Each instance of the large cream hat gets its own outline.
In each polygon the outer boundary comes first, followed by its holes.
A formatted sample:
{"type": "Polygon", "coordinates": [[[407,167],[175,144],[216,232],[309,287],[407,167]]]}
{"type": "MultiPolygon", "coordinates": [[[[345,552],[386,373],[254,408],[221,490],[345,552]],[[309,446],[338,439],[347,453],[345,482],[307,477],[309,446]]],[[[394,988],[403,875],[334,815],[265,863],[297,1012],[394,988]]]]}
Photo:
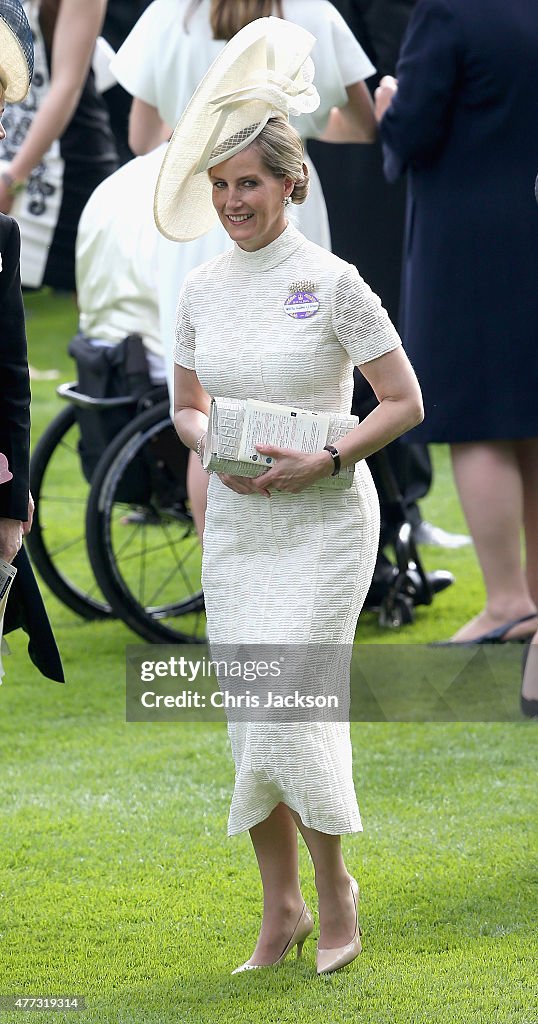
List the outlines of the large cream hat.
{"type": "Polygon", "coordinates": [[[32,33],[25,13],[18,0],[0,0],[0,81],[4,89],[4,97],[7,102],[14,103],[21,102],[27,95],[33,74],[34,54],[32,33]]]}
{"type": "Polygon", "coordinates": [[[321,102],[313,83],[314,65],[308,56],[316,40],[311,33],[291,22],[271,17],[256,20],[248,25],[229,41],[209,69],[191,99],[180,120],[168,145],[156,188],[154,208],[156,225],[164,236],[177,241],[189,241],[206,233],[218,220],[212,204],[208,169],[240,152],[258,136],[270,117],[313,112],[321,102]]]}

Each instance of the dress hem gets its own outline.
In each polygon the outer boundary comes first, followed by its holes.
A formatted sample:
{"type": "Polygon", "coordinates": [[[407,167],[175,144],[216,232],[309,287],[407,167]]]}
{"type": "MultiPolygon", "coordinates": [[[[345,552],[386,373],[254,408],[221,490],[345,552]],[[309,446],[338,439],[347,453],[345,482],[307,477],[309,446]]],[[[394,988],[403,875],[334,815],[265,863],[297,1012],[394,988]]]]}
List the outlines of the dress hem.
{"type": "Polygon", "coordinates": [[[321,826],[313,820],[306,820],[301,811],[282,800],[276,800],[267,811],[261,811],[254,814],[252,820],[247,819],[248,823],[238,828],[231,828],[228,825],[228,837],[238,835],[252,828],[266,820],[279,803],[284,803],[291,810],[295,811],[300,817],[302,822],[306,827],[314,829],[325,834],[334,835],[354,834],[363,832],[362,821],[355,827],[351,825],[343,829],[333,829],[321,826]]]}

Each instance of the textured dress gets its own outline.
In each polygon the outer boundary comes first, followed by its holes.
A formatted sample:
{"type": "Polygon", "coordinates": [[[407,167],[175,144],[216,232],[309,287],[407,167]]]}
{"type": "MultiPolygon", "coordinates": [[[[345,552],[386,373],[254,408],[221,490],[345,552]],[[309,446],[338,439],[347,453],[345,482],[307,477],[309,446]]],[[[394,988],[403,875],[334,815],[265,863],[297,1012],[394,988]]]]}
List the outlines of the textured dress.
{"type": "MultiPolygon", "coordinates": [[[[178,311],[176,362],[195,371],[208,394],[291,404],[315,410],[349,413],[353,386],[353,365],[368,362],[399,346],[400,340],[380,302],[353,267],[309,241],[291,223],[275,241],[254,253],[235,247],[191,273],[184,284],[178,311]],[[308,319],[294,319],[286,313],[285,302],[298,282],[307,280],[313,285],[320,309],[308,319]]],[[[228,489],[214,473],[210,479],[204,544],[203,579],[210,643],[241,643],[335,645],[350,652],[358,615],[369,586],[377,552],[379,513],[377,495],[365,461],[358,463],[352,488],[343,491],[312,485],[299,494],[274,492],[270,498],[255,494],[240,495],[228,489]]],[[[297,811],[305,825],[333,835],[362,830],[353,783],[348,721],[276,724],[229,721],[228,727],[237,774],[228,825],[229,835],[244,831],[265,819],[280,801],[297,811]]],[[[326,683],[329,693],[333,681],[329,674],[326,683]]]]}
{"type": "MultiPolygon", "coordinates": [[[[110,68],[123,87],[134,96],[155,107],[166,124],[174,128],[201,79],[225,45],[225,41],[213,39],[210,24],[210,0],[204,0],[184,25],[189,5],[188,0],[156,0],[146,10],[114,58],[110,68]]],[[[314,113],[302,116],[294,123],[305,139],[318,137],[323,132],[332,106],[343,107],[347,101],[346,87],[373,74],[375,69],[339,13],[328,0],[284,0],[283,9],[285,18],[302,26],[317,38],[311,55],[316,68],[315,81],[322,103],[314,113]]],[[[209,232],[197,240],[180,244],[161,238],[159,258],[160,267],[159,298],[163,344],[169,365],[169,380],[173,379],[173,338],[179,291],[186,276],[191,270],[229,248],[231,243],[223,227],[219,223],[209,232]]],[[[326,207],[318,176],[310,162],[311,181],[308,201],[293,211],[299,229],[315,242],[330,249],[330,235],[326,207]]]]}

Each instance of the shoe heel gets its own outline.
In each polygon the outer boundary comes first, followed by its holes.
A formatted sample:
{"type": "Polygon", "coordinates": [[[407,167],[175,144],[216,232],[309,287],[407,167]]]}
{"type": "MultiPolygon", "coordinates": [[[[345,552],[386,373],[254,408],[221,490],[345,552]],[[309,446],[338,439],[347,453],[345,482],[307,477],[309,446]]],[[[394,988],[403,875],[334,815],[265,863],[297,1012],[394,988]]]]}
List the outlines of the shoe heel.
{"type": "Polygon", "coordinates": [[[297,949],[296,958],[299,959],[302,955],[302,951],[304,943],[304,939],[297,943],[297,949]]]}
{"type": "Polygon", "coordinates": [[[335,948],[321,949],[318,944],[316,959],[317,975],[331,973],[351,963],[359,954],[362,950],[361,938],[362,932],[358,919],[359,886],[355,879],[349,878],[355,907],[355,932],[352,940],[344,946],[335,948]]]}

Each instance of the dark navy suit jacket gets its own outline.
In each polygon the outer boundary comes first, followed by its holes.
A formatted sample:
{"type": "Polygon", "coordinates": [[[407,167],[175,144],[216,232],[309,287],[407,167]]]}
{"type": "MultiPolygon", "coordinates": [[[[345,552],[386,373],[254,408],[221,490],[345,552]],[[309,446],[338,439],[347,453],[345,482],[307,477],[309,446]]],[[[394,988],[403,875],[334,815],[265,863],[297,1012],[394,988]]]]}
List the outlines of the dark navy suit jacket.
{"type": "Polygon", "coordinates": [[[29,480],[30,394],[24,312],[20,285],[20,235],[18,226],[13,219],[0,214],[0,252],[2,263],[0,274],[0,451],[6,455],[13,478],[9,483],[0,484],[0,517],[18,519],[23,521],[27,520],[29,480]]]}
{"type": "Polygon", "coordinates": [[[386,175],[391,181],[407,170],[409,183],[401,334],[424,391],[426,420],[412,435],[425,441],[460,442],[538,436],[538,294],[536,268],[538,261],[538,227],[533,190],[538,162],[538,2],[529,0],[418,0],[406,31],[397,68],[398,92],[381,123],[386,175]]]}
{"type": "MultiPolygon", "coordinates": [[[[17,223],[11,218],[0,214],[0,251],[2,266],[0,273],[0,451],[6,456],[14,479],[0,485],[0,517],[26,521],[28,514],[29,486],[30,393],[24,311],[20,280],[20,235],[17,223]]],[[[64,681],[62,664],[44,605],[26,552],[23,547],[12,562],[18,573],[11,587],[5,614],[4,633],[22,627],[29,635],[28,649],[31,659],[44,675],[59,682],[64,681]]]]}

